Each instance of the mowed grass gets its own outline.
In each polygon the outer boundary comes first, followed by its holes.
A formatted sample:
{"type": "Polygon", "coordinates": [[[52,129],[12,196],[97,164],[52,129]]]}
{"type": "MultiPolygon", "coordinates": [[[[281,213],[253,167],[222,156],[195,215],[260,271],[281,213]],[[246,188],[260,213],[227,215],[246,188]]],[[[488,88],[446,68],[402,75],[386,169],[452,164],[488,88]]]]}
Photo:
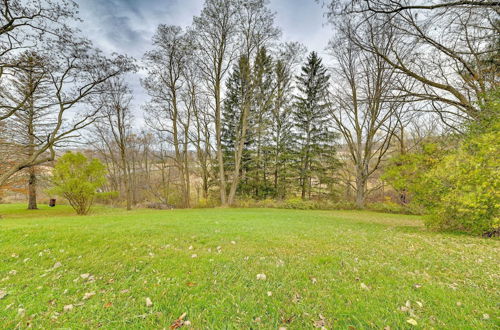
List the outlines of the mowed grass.
{"type": "Polygon", "coordinates": [[[66,206],[27,212],[24,205],[0,205],[0,289],[8,294],[0,301],[0,328],[51,328],[166,329],[184,312],[193,329],[278,329],[304,329],[324,326],[329,329],[406,328],[474,329],[499,327],[499,240],[427,232],[418,217],[354,211],[305,211],[266,209],[209,209],[164,211],[142,210],[127,211],[98,207],[90,217],[74,216],[66,206]],[[257,280],[257,274],[265,274],[266,280],[257,280]],[[151,298],[152,306],[146,306],[146,298],[151,298]],[[73,305],[73,309],[64,311],[66,305],[73,305]],[[84,300],[86,293],[95,294],[84,300]]]}

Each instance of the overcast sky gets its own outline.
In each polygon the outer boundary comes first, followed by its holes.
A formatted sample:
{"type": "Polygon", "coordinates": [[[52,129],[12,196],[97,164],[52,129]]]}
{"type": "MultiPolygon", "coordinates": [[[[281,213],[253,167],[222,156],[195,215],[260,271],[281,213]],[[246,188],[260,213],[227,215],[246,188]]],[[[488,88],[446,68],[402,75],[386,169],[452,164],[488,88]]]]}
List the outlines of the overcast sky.
{"type": "MultiPolygon", "coordinates": [[[[145,51],[151,47],[151,39],[158,24],[178,25],[184,27],[191,25],[192,17],[200,13],[204,0],[77,0],[80,7],[80,16],[84,21],[80,27],[84,35],[91,39],[96,45],[107,53],[114,52],[131,55],[137,59],[141,59],[145,51]]],[[[297,41],[303,43],[310,51],[314,50],[323,55],[324,50],[331,35],[331,29],[325,24],[324,9],[315,0],[270,0],[270,8],[276,12],[276,23],[283,31],[282,41],[297,41]]],[[[140,85],[138,76],[131,78],[130,84],[134,90],[134,106],[136,111],[146,101],[146,97],[140,85]]]]}

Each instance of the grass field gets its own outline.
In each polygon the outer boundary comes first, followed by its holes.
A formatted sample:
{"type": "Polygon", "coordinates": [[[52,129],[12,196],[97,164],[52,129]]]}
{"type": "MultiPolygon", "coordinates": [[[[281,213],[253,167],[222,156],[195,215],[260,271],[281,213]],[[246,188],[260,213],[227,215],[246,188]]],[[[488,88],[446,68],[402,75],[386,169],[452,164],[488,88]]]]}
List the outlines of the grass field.
{"type": "Polygon", "coordinates": [[[304,329],[318,327],[345,329],[383,328],[388,326],[392,329],[414,328],[465,329],[496,328],[500,326],[499,304],[500,240],[427,232],[418,217],[353,211],[303,211],[268,209],[215,209],[166,211],[138,210],[128,212],[117,209],[97,208],[93,215],[85,217],[73,216],[71,210],[64,206],[36,211],[26,211],[23,205],[0,205],[0,317],[0,329],[20,327],[49,328],[167,329],[182,313],[192,329],[279,329],[304,329]]]}

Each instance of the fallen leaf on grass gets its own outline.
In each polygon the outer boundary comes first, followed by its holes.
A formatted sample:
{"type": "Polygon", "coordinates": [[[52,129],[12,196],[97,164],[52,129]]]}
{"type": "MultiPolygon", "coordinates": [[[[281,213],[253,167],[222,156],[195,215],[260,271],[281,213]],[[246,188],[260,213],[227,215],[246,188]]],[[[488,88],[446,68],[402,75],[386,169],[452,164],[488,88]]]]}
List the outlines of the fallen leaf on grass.
{"type": "Polygon", "coordinates": [[[22,317],[26,316],[25,315],[26,310],[22,308],[19,308],[18,311],[18,316],[22,317]]]}
{"type": "Polygon", "coordinates": [[[369,286],[365,285],[367,284],[361,283],[360,285],[362,289],[366,290],[370,290],[369,286]]]}
{"type": "Polygon", "coordinates": [[[266,280],[267,278],[265,274],[257,274],[256,276],[257,280],[266,280]]]}
{"type": "Polygon", "coordinates": [[[70,311],[75,307],[71,304],[69,305],[65,305],[63,308],[64,311],[66,312],[70,311]]]}
{"type": "Polygon", "coordinates": [[[418,324],[417,321],[411,318],[406,321],[406,322],[414,326],[416,326],[418,324]]]}
{"type": "Polygon", "coordinates": [[[171,324],[170,329],[172,330],[177,329],[184,325],[184,323],[185,323],[183,319],[186,317],[187,313],[183,313],[182,315],[178,317],[178,319],[174,321],[175,322],[171,324]]]}
{"type": "Polygon", "coordinates": [[[191,258],[197,258],[197,254],[193,254],[192,253],[191,258]]]}
{"type": "Polygon", "coordinates": [[[6,297],[8,293],[6,291],[2,290],[0,290],[0,299],[2,299],[6,297]]]}
{"type": "Polygon", "coordinates": [[[10,270],[8,274],[11,275],[16,275],[17,273],[17,271],[15,270],[11,270],[11,272],[10,270]]]}
{"type": "Polygon", "coordinates": [[[281,318],[281,322],[284,324],[290,324],[293,320],[295,316],[296,315],[293,315],[289,317],[283,317],[281,318]]]}
{"type": "Polygon", "coordinates": [[[309,278],[311,279],[312,284],[316,284],[317,283],[317,279],[314,277],[309,278]]]}
{"type": "Polygon", "coordinates": [[[193,287],[198,285],[197,284],[192,282],[188,282],[185,284],[189,287],[193,287]]]}
{"type": "Polygon", "coordinates": [[[113,306],[113,303],[112,302],[108,302],[104,304],[103,307],[105,308],[109,308],[113,306]]]}
{"type": "Polygon", "coordinates": [[[296,303],[300,302],[301,298],[301,296],[297,293],[295,293],[292,299],[292,302],[296,303]]]}
{"type": "Polygon", "coordinates": [[[267,294],[267,296],[270,296],[268,297],[272,296],[272,292],[270,291],[268,291],[267,294]]]}
{"type": "Polygon", "coordinates": [[[318,328],[322,328],[325,327],[326,324],[325,319],[320,313],[319,316],[319,320],[314,321],[313,323],[314,327],[318,328]]]}
{"type": "Polygon", "coordinates": [[[52,268],[53,270],[61,267],[62,265],[62,263],[60,262],[56,262],[53,266],[52,268]]]}
{"type": "Polygon", "coordinates": [[[129,293],[131,291],[127,289],[123,289],[125,290],[121,290],[120,293],[125,294],[125,293],[129,293]]]}
{"type": "Polygon", "coordinates": [[[83,300],[87,300],[89,299],[97,293],[93,292],[88,292],[90,293],[85,293],[84,298],[83,296],[83,300]]]}
{"type": "Polygon", "coordinates": [[[489,314],[485,313],[483,315],[483,319],[486,320],[490,319],[490,318],[489,314]]]}
{"type": "Polygon", "coordinates": [[[153,305],[153,304],[150,298],[148,297],[145,299],[146,307],[152,307],[153,305]]]}

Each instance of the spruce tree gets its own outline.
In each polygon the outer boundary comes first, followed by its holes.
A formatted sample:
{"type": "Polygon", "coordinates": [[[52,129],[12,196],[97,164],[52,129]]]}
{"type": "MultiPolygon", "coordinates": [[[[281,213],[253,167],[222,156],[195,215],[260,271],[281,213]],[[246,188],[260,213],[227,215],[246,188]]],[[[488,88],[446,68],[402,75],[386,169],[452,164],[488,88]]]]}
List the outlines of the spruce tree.
{"type": "MultiPolygon", "coordinates": [[[[19,74],[14,76],[11,81],[10,90],[0,90],[0,97],[4,97],[9,99],[18,104],[24,105],[7,121],[8,130],[10,134],[11,146],[15,154],[28,158],[32,156],[36,151],[41,141],[43,141],[50,132],[50,128],[52,121],[50,117],[49,108],[52,101],[47,97],[49,75],[46,70],[46,60],[33,51],[27,51],[20,54],[18,60],[23,69],[19,71],[19,74]]],[[[28,177],[28,209],[37,209],[37,191],[38,171],[35,166],[27,167],[28,177]]]]}
{"type": "Polygon", "coordinates": [[[292,109],[292,76],[290,68],[283,60],[278,60],[274,67],[274,92],[273,105],[271,113],[270,145],[270,149],[272,156],[272,171],[274,194],[274,198],[284,199],[288,193],[288,189],[291,183],[291,174],[290,166],[293,159],[293,152],[292,147],[294,139],[293,132],[292,109]]]}
{"type": "MultiPolygon", "coordinates": [[[[239,173],[244,172],[244,168],[239,164],[235,164],[245,158],[249,147],[251,134],[247,133],[248,127],[248,120],[250,109],[250,105],[252,85],[250,65],[246,56],[241,56],[238,62],[234,67],[232,72],[226,83],[227,92],[223,108],[222,147],[223,151],[225,172],[229,175],[234,175],[235,166],[238,165],[239,169],[239,173]],[[244,141],[243,154],[238,161],[238,148],[242,138],[244,141]]],[[[232,178],[228,178],[230,182],[232,178]]]]}
{"type": "Polygon", "coordinates": [[[255,198],[265,198],[270,194],[272,187],[268,179],[269,175],[270,150],[269,148],[270,144],[271,114],[273,103],[274,93],[273,78],[273,59],[268,53],[266,48],[263,47],[257,52],[253,67],[252,78],[253,82],[252,97],[252,105],[249,120],[249,134],[252,138],[248,147],[251,149],[250,158],[246,167],[249,172],[247,174],[249,178],[247,187],[248,193],[253,194],[255,198]]]}
{"type": "Polygon", "coordinates": [[[328,90],[330,77],[327,72],[326,68],[322,63],[316,52],[312,52],[307,59],[307,63],[301,68],[301,73],[297,78],[297,83],[298,95],[296,95],[295,109],[293,115],[298,162],[297,166],[299,178],[301,196],[303,199],[310,198],[313,180],[318,181],[325,169],[331,166],[334,149],[335,136],[329,129],[330,116],[328,110],[328,90]]]}

